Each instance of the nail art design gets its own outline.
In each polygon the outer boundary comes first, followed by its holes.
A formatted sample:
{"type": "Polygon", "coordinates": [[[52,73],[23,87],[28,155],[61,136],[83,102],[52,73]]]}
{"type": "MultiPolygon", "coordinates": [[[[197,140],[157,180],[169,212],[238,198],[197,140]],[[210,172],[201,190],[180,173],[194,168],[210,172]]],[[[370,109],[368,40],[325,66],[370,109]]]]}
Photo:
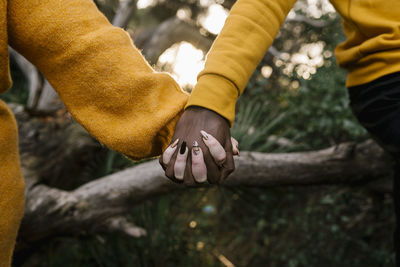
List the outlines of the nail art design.
{"type": "Polygon", "coordinates": [[[200,132],[204,139],[207,140],[209,139],[209,137],[207,133],[203,130],[200,131],[200,132]]]}
{"type": "Polygon", "coordinates": [[[180,154],[184,155],[183,154],[185,153],[186,149],[186,141],[183,141],[183,142],[180,149],[180,154]]]}
{"type": "Polygon", "coordinates": [[[179,138],[175,140],[170,146],[171,148],[175,148],[179,141],[179,138]]]}
{"type": "Polygon", "coordinates": [[[197,141],[194,141],[193,144],[193,152],[195,156],[196,154],[196,156],[200,153],[200,149],[197,141]]]}

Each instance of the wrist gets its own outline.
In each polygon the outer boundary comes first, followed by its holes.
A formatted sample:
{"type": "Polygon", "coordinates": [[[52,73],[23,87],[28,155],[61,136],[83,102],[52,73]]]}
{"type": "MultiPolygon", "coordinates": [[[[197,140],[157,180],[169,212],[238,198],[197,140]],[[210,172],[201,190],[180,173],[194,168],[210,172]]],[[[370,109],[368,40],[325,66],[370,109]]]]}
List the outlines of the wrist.
{"type": "Polygon", "coordinates": [[[230,121],[224,117],[220,114],[212,110],[202,106],[198,106],[194,105],[192,106],[188,106],[185,110],[185,112],[190,112],[196,114],[196,116],[204,116],[209,118],[211,116],[215,118],[217,118],[224,121],[227,125],[228,128],[230,125],[230,121]]]}
{"type": "Polygon", "coordinates": [[[238,91],[236,87],[233,83],[221,76],[211,74],[207,74],[200,77],[196,86],[189,98],[186,108],[193,106],[197,106],[202,107],[215,112],[229,121],[229,125],[232,126],[234,120],[235,114],[235,107],[236,101],[238,97],[238,91]]]}

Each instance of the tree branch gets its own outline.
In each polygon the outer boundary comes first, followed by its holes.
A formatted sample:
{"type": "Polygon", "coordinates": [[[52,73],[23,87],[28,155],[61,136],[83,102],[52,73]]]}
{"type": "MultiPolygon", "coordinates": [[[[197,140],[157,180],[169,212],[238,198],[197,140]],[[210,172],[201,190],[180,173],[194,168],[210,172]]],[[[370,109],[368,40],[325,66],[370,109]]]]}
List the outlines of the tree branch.
{"type": "MultiPolygon", "coordinates": [[[[31,188],[28,193],[25,215],[20,232],[20,238],[25,242],[35,242],[44,238],[59,234],[67,235],[79,232],[95,232],[102,228],[101,223],[125,213],[135,204],[162,194],[186,188],[182,185],[173,183],[164,177],[164,174],[156,159],[88,183],[70,192],[48,187],[44,185],[39,185],[31,188]]],[[[391,162],[385,155],[381,148],[372,141],[367,141],[361,144],[355,144],[347,143],[319,151],[271,154],[250,152],[245,152],[235,161],[237,168],[236,172],[222,185],[226,186],[255,186],[260,187],[286,185],[302,185],[367,183],[372,180],[390,175],[390,166],[391,162]]]]}
{"type": "Polygon", "coordinates": [[[137,5],[137,0],[126,0],[121,2],[119,7],[112,21],[112,24],[117,27],[126,28],[126,27],[129,22],[129,20],[136,9],[137,5]]]}

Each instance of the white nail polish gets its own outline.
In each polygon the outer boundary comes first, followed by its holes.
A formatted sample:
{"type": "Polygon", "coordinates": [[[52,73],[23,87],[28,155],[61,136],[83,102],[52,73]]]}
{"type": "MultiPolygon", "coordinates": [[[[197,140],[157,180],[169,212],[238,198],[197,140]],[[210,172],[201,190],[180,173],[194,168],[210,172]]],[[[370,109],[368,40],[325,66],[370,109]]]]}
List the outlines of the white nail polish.
{"type": "Polygon", "coordinates": [[[192,146],[193,154],[197,156],[198,155],[200,154],[200,150],[199,145],[197,141],[194,141],[192,146]]]}

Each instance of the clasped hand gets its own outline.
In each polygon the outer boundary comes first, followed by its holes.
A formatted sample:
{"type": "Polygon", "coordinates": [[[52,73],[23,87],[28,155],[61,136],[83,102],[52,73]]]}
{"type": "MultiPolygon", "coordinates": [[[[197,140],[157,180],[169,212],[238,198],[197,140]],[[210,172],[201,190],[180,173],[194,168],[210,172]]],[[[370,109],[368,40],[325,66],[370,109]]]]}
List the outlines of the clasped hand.
{"type": "Polygon", "coordinates": [[[231,137],[229,124],[227,120],[218,114],[210,110],[199,107],[188,107],[177,124],[171,145],[166,149],[160,159],[160,163],[164,170],[167,177],[175,182],[184,183],[187,185],[194,185],[198,183],[203,183],[207,181],[212,184],[221,183],[235,170],[233,155],[239,155],[238,142],[231,137]]]}

